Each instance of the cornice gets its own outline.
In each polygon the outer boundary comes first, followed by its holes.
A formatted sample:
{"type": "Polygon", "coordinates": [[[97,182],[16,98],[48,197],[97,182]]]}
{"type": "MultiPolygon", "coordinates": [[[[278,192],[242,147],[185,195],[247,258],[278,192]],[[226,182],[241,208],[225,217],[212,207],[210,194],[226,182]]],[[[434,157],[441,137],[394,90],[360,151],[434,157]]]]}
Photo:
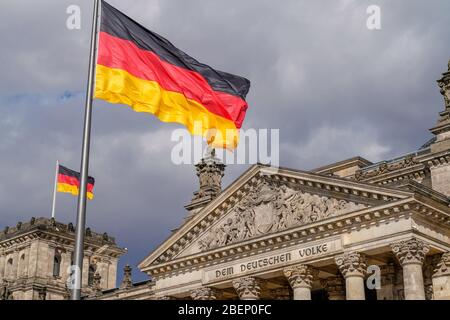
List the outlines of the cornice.
{"type": "Polygon", "coordinates": [[[362,168],[373,164],[372,162],[359,156],[357,156],[352,158],[344,160],[316,168],[310,171],[312,172],[320,174],[331,172],[333,172],[346,169],[351,167],[358,166],[362,168]]]}
{"type": "MultiPolygon", "coordinates": [[[[20,234],[14,237],[4,240],[0,242],[0,247],[6,250],[9,248],[22,245],[39,239],[39,240],[50,241],[54,242],[58,245],[65,246],[73,246],[75,241],[73,235],[56,231],[50,230],[40,230],[39,227],[20,234]]],[[[106,246],[107,244],[108,248],[102,253],[113,257],[118,257],[126,252],[126,250],[119,247],[112,243],[104,243],[96,241],[93,241],[87,237],[85,239],[85,246],[86,250],[95,252],[98,249],[106,246]]]]}
{"type": "Polygon", "coordinates": [[[417,180],[424,179],[427,175],[429,171],[428,167],[425,164],[422,163],[409,167],[393,171],[382,174],[363,180],[363,181],[380,185],[386,185],[403,181],[404,180],[417,180]]]}

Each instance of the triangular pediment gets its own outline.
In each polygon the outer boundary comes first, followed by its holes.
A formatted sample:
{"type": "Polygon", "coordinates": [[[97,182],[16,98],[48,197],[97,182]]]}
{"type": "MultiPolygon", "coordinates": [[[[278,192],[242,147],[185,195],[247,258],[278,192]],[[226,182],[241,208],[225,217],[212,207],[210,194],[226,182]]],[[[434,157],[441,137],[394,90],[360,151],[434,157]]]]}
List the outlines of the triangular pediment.
{"type": "Polygon", "coordinates": [[[313,173],[280,168],[275,169],[260,165],[255,165],[234,182],[215,199],[193,217],[187,221],[138,266],[141,270],[153,266],[166,263],[172,260],[225,247],[256,238],[324,220],[402,199],[412,196],[410,192],[381,187],[313,173]]]}

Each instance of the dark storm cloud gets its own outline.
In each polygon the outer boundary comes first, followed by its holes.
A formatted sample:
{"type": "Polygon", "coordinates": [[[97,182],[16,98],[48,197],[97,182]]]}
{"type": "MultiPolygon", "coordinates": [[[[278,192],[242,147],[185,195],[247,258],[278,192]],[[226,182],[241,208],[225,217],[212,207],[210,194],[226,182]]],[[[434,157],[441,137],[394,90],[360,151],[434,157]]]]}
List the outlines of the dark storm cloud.
{"type": "MultiPolygon", "coordinates": [[[[281,165],[298,168],[310,168],[357,155],[376,161],[413,151],[430,137],[428,130],[435,122],[443,104],[435,81],[445,69],[450,53],[449,2],[445,0],[421,1],[348,1],[269,1],[253,0],[241,1],[109,0],[112,4],[141,23],[171,40],[174,44],[200,60],[220,69],[245,76],[253,82],[248,98],[250,106],[244,128],[281,128],[281,165]],[[366,7],[374,3],[382,9],[382,31],[369,31],[366,27],[366,7]]],[[[10,0],[0,2],[0,71],[0,226],[11,225],[34,216],[50,216],[54,163],[57,159],[76,170],[79,166],[82,122],[92,1],[49,1],[10,0]],[[66,7],[76,3],[82,8],[82,30],[72,32],[66,28],[66,7]]],[[[124,107],[95,102],[91,172],[97,179],[96,200],[89,202],[88,224],[96,230],[115,235],[121,245],[130,250],[121,263],[136,264],[178,226],[186,213],[182,206],[188,202],[197,186],[194,168],[190,166],[175,166],[169,160],[174,143],[170,141],[171,131],[179,126],[161,123],[148,115],[133,113],[124,107]]],[[[57,216],[64,222],[75,221],[76,198],[60,194],[57,201],[57,216]]],[[[227,168],[226,183],[233,181],[247,167],[234,165],[227,168]]]]}

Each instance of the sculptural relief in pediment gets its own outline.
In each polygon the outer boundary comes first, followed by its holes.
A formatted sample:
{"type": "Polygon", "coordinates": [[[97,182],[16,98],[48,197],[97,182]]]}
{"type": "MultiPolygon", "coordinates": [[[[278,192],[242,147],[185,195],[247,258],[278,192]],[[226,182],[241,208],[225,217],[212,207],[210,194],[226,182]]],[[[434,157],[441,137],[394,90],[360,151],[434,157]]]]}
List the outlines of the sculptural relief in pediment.
{"type": "Polygon", "coordinates": [[[224,246],[258,236],[280,231],[321,220],[329,217],[343,214],[365,208],[366,205],[329,197],[309,193],[299,189],[294,189],[286,185],[265,180],[253,188],[229,213],[198,242],[200,250],[204,251],[224,246]]]}

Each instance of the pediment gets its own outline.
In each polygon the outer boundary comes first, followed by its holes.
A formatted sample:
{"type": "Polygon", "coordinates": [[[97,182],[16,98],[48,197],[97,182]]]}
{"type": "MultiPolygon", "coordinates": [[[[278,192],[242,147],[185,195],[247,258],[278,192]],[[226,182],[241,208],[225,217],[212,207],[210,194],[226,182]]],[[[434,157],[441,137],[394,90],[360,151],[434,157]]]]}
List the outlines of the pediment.
{"type": "Polygon", "coordinates": [[[275,172],[262,165],[256,165],[251,168],[226,189],[214,200],[183,225],[167,240],[138,266],[142,269],[165,263],[172,260],[205,252],[247,241],[256,238],[324,220],[333,217],[343,215],[411,196],[410,192],[397,190],[306,172],[283,169],[279,169],[275,172]]]}
{"type": "Polygon", "coordinates": [[[328,197],[320,193],[314,193],[310,191],[306,191],[301,186],[289,185],[282,181],[272,181],[268,175],[253,186],[250,190],[229,212],[207,231],[192,247],[178,256],[186,255],[200,251],[205,251],[244,241],[252,238],[282,231],[299,226],[318,221],[331,217],[367,208],[370,204],[364,203],[358,203],[334,197],[328,197]]]}

